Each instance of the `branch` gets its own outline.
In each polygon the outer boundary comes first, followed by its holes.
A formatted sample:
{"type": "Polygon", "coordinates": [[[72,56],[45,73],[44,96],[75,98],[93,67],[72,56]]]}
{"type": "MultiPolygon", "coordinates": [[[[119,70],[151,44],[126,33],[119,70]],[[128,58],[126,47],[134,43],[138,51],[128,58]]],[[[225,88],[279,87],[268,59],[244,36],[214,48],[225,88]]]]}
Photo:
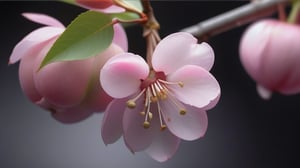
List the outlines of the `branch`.
{"type": "Polygon", "coordinates": [[[274,13],[278,10],[278,5],[284,5],[291,0],[255,0],[253,2],[237,8],[216,16],[192,26],[182,29],[183,32],[188,32],[192,34],[200,39],[204,40],[210,37],[223,32],[230,29],[246,24],[256,19],[263,17],[268,16],[274,13]]]}

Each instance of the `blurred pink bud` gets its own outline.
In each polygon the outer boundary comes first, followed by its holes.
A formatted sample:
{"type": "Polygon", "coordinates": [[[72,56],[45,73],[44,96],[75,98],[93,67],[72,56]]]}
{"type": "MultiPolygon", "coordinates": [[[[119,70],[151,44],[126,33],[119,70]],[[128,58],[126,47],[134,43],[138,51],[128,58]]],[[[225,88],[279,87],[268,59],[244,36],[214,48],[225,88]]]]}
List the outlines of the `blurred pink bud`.
{"type": "Polygon", "coordinates": [[[240,56],[241,62],[247,72],[257,83],[257,90],[260,96],[265,99],[271,98],[271,92],[276,92],[287,95],[296,94],[300,92],[300,46],[299,48],[300,40],[300,25],[294,25],[283,22],[268,19],[256,22],[248,28],[241,39],[240,48],[240,56]]]}
{"type": "Polygon", "coordinates": [[[122,8],[116,5],[114,5],[114,1],[112,0],[75,0],[75,3],[80,6],[87,9],[101,11],[99,12],[110,13],[114,13],[125,12],[125,9],[122,8]]]}
{"type": "Polygon", "coordinates": [[[93,8],[97,8],[102,9],[106,8],[112,5],[113,5],[114,1],[113,3],[113,0],[75,0],[75,2],[81,5],[83,5],[87,7],[93,8]]]}
{"type": "Polygon", "coordinates": [[[122,27],[119,25],[114,25],[115,33],[112,45],[103,52],[93,57],[83,60],[59,62],[49,64],[39,71],[38,70],[41,62],[55,41],[65,28],[60,22],[53,18],[46,15],[29,13],[23,15],[30,20],[39,23],[48,25],[30,33],[17,44],[10,57],[9,63],[14,63],[20,60],[19,74],[20,84],[22,89],[27,97],[34,103],[45,109],[51,111],[54,118],[64,123],[70,123],[79,121],[87,117],[94,112],[103,111],[111,100],[111,97],[106,94],[103,90],[98,79],[100,70],[108,59],[118,54],[127,50],[127,40],[126,35],[122,27]]]}

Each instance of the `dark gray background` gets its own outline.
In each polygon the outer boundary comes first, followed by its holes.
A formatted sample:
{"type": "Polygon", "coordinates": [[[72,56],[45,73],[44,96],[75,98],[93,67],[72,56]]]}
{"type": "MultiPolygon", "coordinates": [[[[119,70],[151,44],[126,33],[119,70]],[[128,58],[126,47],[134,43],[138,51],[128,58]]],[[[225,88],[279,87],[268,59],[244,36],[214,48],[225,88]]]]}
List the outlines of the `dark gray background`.
{"type": "MultiPolygon", "coordinates": [[[[240,37],[247,25],[226,32],[210,39],[209,42],[215,50],[216,61],[212,72],[220,83],[222,91],[221,99],[218,105],[208,112],[209,126],[205,137],[199,140],[181,143],[179,150],[172,159],[164,163],[158,163],[143,153],[131,154],[126,148],[122,140],[115,144],[106,147],[103,143],[100,136],[101,114],[96,114],[77,124],[66,125],[58,122],[51,117],[49,113],[31,104],[21,91],[18,79],[18,64],[7,66],[9,56],[15,44],[28,33],[41,26],[21,17],[20,12],[38,12],[51,15],[59,19],[66,25],[81,12],[85,10],[59,2],[11,1],[1,1],[0,19],[1,23],[0,30],[0,66],[1,70],[0,105],[0,168],[114,168],[118,167],[131,168],[180,168],[184,167],[193,168],[264,168],[299,167],[299,140],[298,135],[300,126],[299,109],[300,95],[284,96],[276,94],[268,101],[261,100],[255,90],[255,84],[245,72],[239,61],[238,48],[240,37]]],[[[170,2],[161,1],[152,3],[158,20],[161,24],[161,32],[162,37],[188,26],[246,3],[234,1],[227,2],[203,1],[186,2],[182,1],[170,2]]],[[[127,29],[130,46],[130,50],[142,55],[145,53],[144,41],[141,37],[141,29],[138,25],[127,29]]]]}

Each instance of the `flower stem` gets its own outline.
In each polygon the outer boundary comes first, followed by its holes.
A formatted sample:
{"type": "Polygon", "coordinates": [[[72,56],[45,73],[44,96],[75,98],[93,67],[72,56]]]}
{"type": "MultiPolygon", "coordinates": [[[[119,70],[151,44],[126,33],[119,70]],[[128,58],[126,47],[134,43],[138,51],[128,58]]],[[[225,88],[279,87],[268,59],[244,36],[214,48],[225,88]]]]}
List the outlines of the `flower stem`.
{"type": "Polygon", "coordinates": [[[288,23],[296,23],[297,21],[298,16],[299,18],[298,14],[299,16],[300,6],[300,0],[294,0],[292,3],[292,8],[288,18],[288,23]]]}
{"type": "Polygon", "coordinates": [[[146,15],[148,19],[146,23],[142,26],[144,27],[143,35],[146,40],[147,45],[146,60],[150,67],[150,70],[152,67],[152,58],[153,52],[156,46],[159,42],[160,41],[160,37],[158,31],[159,30],[160,26],[154,15],[154,13],[149,0],[142,0],[143,8],[144,8],[144,12],[146,15]]]}

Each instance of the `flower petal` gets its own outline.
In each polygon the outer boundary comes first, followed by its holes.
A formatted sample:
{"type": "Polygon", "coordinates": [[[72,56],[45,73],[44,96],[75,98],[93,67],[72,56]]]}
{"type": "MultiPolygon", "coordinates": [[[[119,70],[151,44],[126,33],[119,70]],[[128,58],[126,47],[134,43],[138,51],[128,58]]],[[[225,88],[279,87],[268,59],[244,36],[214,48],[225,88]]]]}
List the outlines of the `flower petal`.
{"type": "Polygon", "coordinates": [[[202,67],[206,69],[206,70],[210,70],[214,62],[214,53],[212,49],[208,44],[204,42],[200,44],[197,44],[197,39],[192,36],[191,34],[187,33],[179,32],[181,33],[175,33],[168,36],[161,41],[157,46],[153,54],[152,61],[153,66],[156,71],[162,71],[166,74],[173,72],[178,69],[185,65],[197,65],[202,67]]]}
{"type": "Polygon", "coordinates": [[[182,87],[175,85],[167,85],[174,93],[177,98],[184,103],[190,105],[200,108],[202,108],[206,106],[210,106],[211,103],[216,104],[215,100],[220,94],[220,87],[217,80],[207,71],[201,67],[193,65],[186,65],[175,72],[167,76],[167,81],[174,82],[181,82],[185,85],[182,87]]]}
{"type": "Polygon", "coordinates": [[[138,91],[141,83],[141,79],[146,78],[149,72],[149,68],[147,64],[142,57],[129,53],[121,53],[111,58],[107,62],[103,67],[100,73],[100,81],[103,88],[107,93],[109,95],[115,98],[123,98],[133,94],[138,91]]]}
{"type": "Polygon", "coordinates": [[[180,139],[170,133],[170,131],[166,129],[166,130],[158,132],[158,133],[157,137],[156,135],[151,145],[146,149],[146,153],[152,157],[154,159],[160,162],[162,162],[166,161],[172,157],[174,155],[178,148],[180,143],[180,139]]]}
{"type": "Polygon", "coordinates": [[[124,29],[121,25],[122,24],[114,24],[113,29],[114,27],[114,35],[113,40],[112,42],[116,44],[122,48],[125,52],[128,51],[128,42],[126,33],[124,29]]]}
{"type": "Polygon", "coordinates": [[[51,113],[52,117],[58,121],[65,124],[70,124],[78,122],[83,120],[87,118],[91,115],[93,114],[93,112],[79,106],[76,107],[75,107],[64,109],[59,109],[51,113]]]}
{"type": "Polygon", "coordinates": [[[36,13],[22,13],[23,16],[29,20],[33,21],[34,22],[48,26],[50,26],[64,28],[64,26],[61,22],[54,18],[50,16],[44,14],[36,13]]]}
{"type": "Polygon", "coordinates": [[[169,99],[165,100],[167,101],[162,101],[161,106],[162,114],[165,122],[169,130],[176,136],[182,139],[187,140],[194,140],[204,136],[205,133],[207,129],[208,121],[206,111],[202,110],[202,109],[187,105],[184,105],[186,112],[184,115],[180,114],[178,107],[174,105],[174,103],[169,99]]]}
{"type": "Polygon", "coordinates": [[[272,91],[258,84],[257,83],[257,88],[256,88],[258,93],[260,97],[266,100],[269,100],[270,99],[272,95],[272,91]]]}
{"type": "Polygon", "coordinates": [[[51,27],[42,27],[44,28],[40,28],[32,32],[22,39],[14,48],[10,57],[9,64],[12,64],[18,61],[23,57],[27,55],[28,55],[29,52],[33,52],[32,50],[39,52],[40,48],[42,48],[44,44],[43,42],[47,42],[47,41],[57,37],[57,36],[61,34],[64,30],[63,28],[51,27]]]}
{"type": "Polygon", "coordinates": [[[113,5],[105,9],[101,10],[102,12],[107,13],[120,13],[125,12],[125,9],[120,7],[116,5],[113,5]]]}
{"type": "Polygon", "coordinates": [[[115,99],[108,105],[106,110],[104,113],[104,115],[101,130],[101,135],[103,140],[106,145],[109,144],[111,144],[117,141],[122,135],[123,130],[122,127],[122,121],[124,112],[126,105],[126,98],[122,99],[115,99]]]}
{"type": "MultiPolygon", "coordinates": [[[[141,151],[145,149],[151,144],[153,139],[156,134],[156,132],[160,131],[159,125],[158,118],[157,114],[153,113],[153,119],[151,120],[151,124],[149,128],[145,129],[143,126],[143,124],[145,120],[145,116],[141,115],[140,112],[144,111],[144,106],[143,99],[138,99],[136,102],[137,106],[133,109],[126,108],[124,115],[123,121],[123,125],[124,139],[127,146],[132,152],[136,152],[141,151]]],[[[158,109],[152,109],[157,107],[151,106],[151,110],[154,111],[158,109]]]]}
{"type": "Polygon", "coordinates": [[[42,96],[38,91],[34,83],[34,80],[33,75],[36,71],[36,69],[34,69],[34,67],[36,56],[37,58],[39,54],[37,53],[31,54],[33,55],[28,55],[28,56],[21,59],[19,66],[19,79],[20,85],[24,93],[32,102],[36,102],[41,100],[42,96]]]}

